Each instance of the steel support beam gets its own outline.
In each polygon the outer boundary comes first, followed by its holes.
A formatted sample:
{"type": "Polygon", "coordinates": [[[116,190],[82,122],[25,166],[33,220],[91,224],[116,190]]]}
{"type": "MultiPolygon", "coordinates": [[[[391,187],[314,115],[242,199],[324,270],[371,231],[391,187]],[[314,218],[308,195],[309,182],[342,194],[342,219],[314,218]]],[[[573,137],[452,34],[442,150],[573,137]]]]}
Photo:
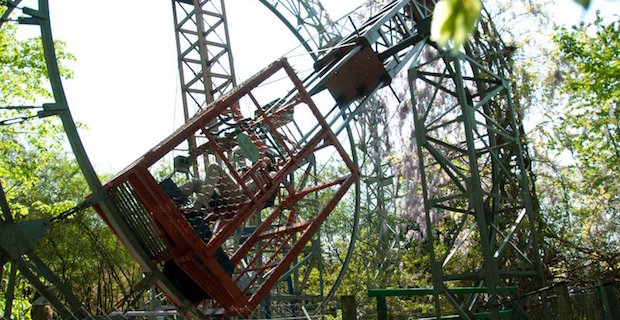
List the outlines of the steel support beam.
{"type": "MultiPolygon", "coordinates": [[[[441,317],[445,312],[437,301],[442,295],[462,318],[472,318],[481,311],[492,319],[499,319],[505,312],[503,301],[508,301],[505,292],[499,289],[508,284],[524,285],[529,282],[542,286],[543,280],[537,229],[537,216],[533,209],[521,132],[513,105],[509,83],[504,77],[509,70],[505,60],[505,48],[490,24],[486,16],[480,23],[485,25],[463,51],[456,55],[429,42],[423,57],[414,63],[408,73],[414,113],[414,120],[425,209],[426,227],[434,289],[436,316],[441,317]],[[473,248],[480,264],[470,272],[453,273],[450,262],[456,256],[465,257],[467,248],[473,248]],[[465,304],[451,296],[449,283],[469,284],[487,288],[482,292],[473,293],[469,301],[465,304]],[[443,228],[453,228],[450,242],[442,243],[444,236],[437,227],[441,221],[443,228]],[[485,303],[478,301],[481,293],[487,298],[485,303]],[[510,274],[511,269],[519,269],[519,274],[510,274]]],[[[528,308],[516,308],[515,312],[522,312],[528,308]]]]}
{"type": "Polygon", "coordinates": [[[15,296],[15,290],[17,271],[17,267],[15,263],[11,263],[11,266],[10,270],[5,299],[5,303],[4,318],[11,319],[12,312],[12,308],[13,300],[15,296]]]}
{"type": "Polygon", "coordinates": [[[189,118],[225,93],[229,91],[236,86],[236,82],[225,7],[223,0],[209,0],[205,1],[193,0],[172,0],[172,6],[178,56],[179,71],[185,120],[189,118]]]}
{"type": "Polygon", "coordinates": [[[338,43],[342,37],[343,31],[330,17],[319,0],[259,0],[263,4],[279,18],[295,36],[315,61],[326,52],[326,50],[338,43]]]}
{"type": "Polygon", "coordinates": [[[315,93],[328,86],[330,76],[340,73],[342,69],[353,69],[357,67],[354,63],[366,47],[370,47],[385,70],[385,77],[361,84],[366,88],[359,88],[358,92],[366,91],[366,94],[351,102],[340,103],[337,109],[328,118],[332,125],[341,125],[335,130],[337,134],[346,129],[356,140],[354,145],[360,159],[359,164],[363,179],[363,203],[360,207],[366,208],[365,220],[362,227],[366,229],[366,233],[377,234],[377,250],[381,262],[377,266],[369,263],[366,269],[370,286],[373,281],[381,282],[378,278],[387,262],[388,249],[395,245],[395,237],[394,216],[398,185],[392,178],[391,166],[385,161],[390,151],[389,120],[385,118],[385,111],[381,106],[381,100],[375,96],[378,90],[385,86],[412,60],[419,56],[429,32],[429,17],[435,2],[429,1],[393,1],[388,3],[365,22],[360,22],[352,29],[356,30],[346,36],[333,48],[324,54],[315,65],[318,77],[309,79],[315,93]]]}

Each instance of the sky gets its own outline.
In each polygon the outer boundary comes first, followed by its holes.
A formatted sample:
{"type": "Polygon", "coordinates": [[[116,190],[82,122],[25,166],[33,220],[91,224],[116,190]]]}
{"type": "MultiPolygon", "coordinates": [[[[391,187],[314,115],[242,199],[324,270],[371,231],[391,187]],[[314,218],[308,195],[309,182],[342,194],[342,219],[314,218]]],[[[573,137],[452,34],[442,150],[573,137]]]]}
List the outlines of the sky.
{"type": "MultiPolygon", "coordinates": [[[[178,115],[182,107],[177,66],[176,46],[174,36],[171,1],[149,0],[50,0],[50,12],[54,37],[67,42],[67,50],[76,56],[77,61],[69,65],[75,74],[73,79],[64,81],[64,88],[74,119],[87,126],[79,132],[90,159],[98,173],[116,173],[132,162],[170,134],[182,122],[178,115]]],[[[285,53],[298,46],[298,42],[283,24],[257,0],[226,0],[230,36],[238,82],[249,77],[285,53]]],[[[585,12],[571,0],[559,0],[558,16],[568,24],[591,18],[596,8],[604,8],[605,13],[620,13],[620,1],[594,0],[591,10],[585,12]]],[[[338,18],[359,5],[364,0],[322,0],[323,4],[333,18],[338,18]]],[[[32,0],[25,0],[22,5],[32,5],[32,0]]]]}
{"type": "MultiPolygon", "coordinates": [[[[99,173],[117,173],[167,136],[180,124],[179,113],[182,107],[177,66],[177,57],[170,1],[136,0],[126,1],[50,0],[50,12],[54,37],[67,42],[67,50],[77,56],[77,61],[70,66],[75,74],[74,78],[64,82],[66,95],[75,120],[85,124],[88,129],[81,130],[80,134],[90,159],[99,173]]],[[[229,0],[225,2],[228,17],[231,42],[238,82],[249,77],[282,55],[298,45],[298,41],[279,20],[258,1],[242,0],[229,0]]],[[[351,1],[325,1],[325,6],[333,17],[339,17],[357,6],[361,0],[351,1]]]]}

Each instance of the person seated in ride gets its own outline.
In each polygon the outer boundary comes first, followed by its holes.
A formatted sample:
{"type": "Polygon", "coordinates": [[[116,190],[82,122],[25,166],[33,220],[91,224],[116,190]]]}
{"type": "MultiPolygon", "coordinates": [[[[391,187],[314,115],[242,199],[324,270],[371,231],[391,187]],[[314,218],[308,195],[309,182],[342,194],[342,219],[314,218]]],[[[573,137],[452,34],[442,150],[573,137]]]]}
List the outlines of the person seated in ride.
{"type": "MultiPolygon", "coordinates": [[[[241,187],[232,176],[215,163],[210,163],[207,168],[204,180],[198,179],[192,179],[185,183],[179,187],[180,191],[187,197],[195,196],[194,209],[210,208],[214,210],[225,210],[245,202],[248,198],[241,187]]],[[[262,170],[266,170],[272,179],[275,174],[276,170],[272,156],[265,156],[260,161],[259,166],[262,170]]],[[[265,203],[264,208],[273,206],[276,194],[274,192],[265,203]]],[[[254,193],[258,189],[254,180],[253,180],[248,183],[248,189],[254,193]]],[[[242,173],[250,169],[245,167],[241,169],[242,173]]]]}
{"type": "MultiPolygon", "coordinates": [[[[239,204],[247,200],[247,196],[234,178],[217,164],[212,162],[207,168],[204,180],[198,179],[191,179],[179,187],[170,179],[174,172],[160,183],[171,198],[179,207],[189,208],[189,210],[182,210],[185,217],[199,237],[206,243],[210,240],[212,233],[208,224],[204,219],[202,209],[209,208],[215,210],[232,206],[239,204]],[[192,206],[190,199],[194,195],[195,201],[192,206]]],[[[205,299],[212,299],[202,288],[172,260],[167,260],[164,264],[163,273],[194,305],[205,299]]],[[[215,253],[215,258],[231,278],[235,268],[227,254],[220,246],[215,253]]],[[[258,165],[261,170],[267,170],[269,176],[273,177],[276,170],[273,158],[265,156],[258,165]]],[[[266,201],[264,207],[272,206],[277,192],[274,192],[270,198],[266,201]]],[[[250,283],[246,274],[239,285],[242,290],[250,283]]],[[[256,192],[257,188],[253,180],[248,186],[251,192],[256,192]]],[[[188,162],[186,158],[181,160],[188,162]]]]}
{"type": "MultiPolygon", "coordinates": [[[[214,206],[213,196],[216,185],[226,197],[239,198],[240,189],[233,179],[216,164],[208,165],[206,180],[193,179],[178,187],[171,178],[177,172],[189,173],[189,158],[180,156],[175,159],[175,170],[166,178],[160,182],[161,186],[179,208],[186,208],[181,210],[185,218],[202,241],[208,243],[212,235],[209,225],[204,219],[201,209],[214,206]],[[193,205],[190,198],[194,193],[196,199],[193,205]]],[[[163,265],[163,273],[190,302],[197,304],[206,299],[213,298],[203,290],[183,269],[171,259],[165,261],[163,265]]],[[[228,276],[232,277],[235,267],[231,262],[227,253],[220,246],[215,253],[215,258],[228,276]]]]}
{"type": "Polygon", "coordinates": [[[210,163],[207,168],[204,180],[198,179],[192,179],[185,183],[179,187],[180,191],[187,197],[195,196],[195,209],[200,209],[200,207],[217,209],[243,203],[247,198],[239,184],[226,172],[216,163],[210,163]]]}

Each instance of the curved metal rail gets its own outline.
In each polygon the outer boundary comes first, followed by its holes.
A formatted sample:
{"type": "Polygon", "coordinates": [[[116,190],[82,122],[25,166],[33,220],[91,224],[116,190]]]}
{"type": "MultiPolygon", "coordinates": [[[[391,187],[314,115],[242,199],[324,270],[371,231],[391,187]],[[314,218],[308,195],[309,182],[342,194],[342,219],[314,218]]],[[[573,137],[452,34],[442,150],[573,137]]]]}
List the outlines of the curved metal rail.
{"type": "Polygon", "coordinates": [[[295,36],[315,61],[324,54],[325,50],[337,44],[342,37],[342,33],[324,8],[319,0],[260,0],[268,9],[278,17],[281,21],[295,36]]]}

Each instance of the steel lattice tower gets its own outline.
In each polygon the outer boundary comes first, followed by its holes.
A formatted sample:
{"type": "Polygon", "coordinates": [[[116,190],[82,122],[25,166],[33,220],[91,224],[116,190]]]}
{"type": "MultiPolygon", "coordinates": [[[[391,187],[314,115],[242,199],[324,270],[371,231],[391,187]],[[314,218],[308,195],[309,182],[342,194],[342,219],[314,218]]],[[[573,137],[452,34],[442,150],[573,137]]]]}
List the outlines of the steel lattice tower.
{"type": "MultiPolygon", "coordinates": [[[[473,38],[456,57],[449,49],[440,49],[420,32],[434,8],[434,1],[393,1],[386,5],[366,23],[356,28],[356,34],[364,37],[375,52],[391,79],[409,62],[413,60],[409,75],[415,118],[415,125],[427,227],[425,231],[431,257],[437,316],[451,312],[441,309],[439,296],[443,296],[462,318],[472,318],[474,312],[489,310],[493,318],[498,318],[503,305],[511,305],[517,314],[528,314],[527,306],[509,302],[514,298],[503,287],[516,284],[523,290],[541,286],[543,282],[540,248],[537,232],[537,216],[532,204],[527,151],[523,144],[521,123],[512,101],[509,78],[511,70],[507,57],[510,53],[501,40],[489,18],[484,15],[473,38]],[[478,257],[479,266],[470,272],[453,274],[448,263],[469,245],[474,247],[472,253],[478,257]],[[471,294],[465,301],[449,293],[445,288],[456,285],[469,285],[485,288],[486,294],[471,294]],[[450,217],[454,226],[447,237],[442,237],[437,228],[442,217],[450,217]]],[[[358,137],[369,137],[362,158],[369,159],[366,176],[367,206],[382,227],[384,206],[389,200],[385,196],[394,187],[387,183],[381,187],[372,185],[376,180],[390,176],[381,170],[380,154],[385,145],[376,141],[376,122],[359,131],[358,137]]],[[[358,115],[371,124],[376,118],[369,97],[379,88],[390,82],[379,80],[375,88],[368,88],[364,99],[340,100],[341,106],[346,106],[343,117],[350,119],[358,115]]],[[[330,55],[341,57],[331,71],[317,71],[323,74],[340,71],[364,46],[360,45],[352,49],[335,49],[322,60],[329,60],[330,55]]],[[[339,46],[354,43],[355,35],[340,41],[339,46]]],[[[330,76],[319,78],[316,87],[321,88],[330,76]]]]}
{"type": "Polygon", "coordinates": [[[429,42],[421,59],[415,62],[409,71],[417,144],[426,218],[426,236],[431,259],[431,266],[437,317],[447,312],[439,306],[442,296],[463,319],[473,319],[473,312],[490,311],[492,318],[497,319],[505,306],[513,307],[515,314],[527,315],[527,307],[519,302],[511,303],[515,296],[504,290],[507,285],[519,285],[521,290],[539,286],[543,283],[540,247],[537,232],[537,215],[533,208],[529,177],[528,158],[523,142],[522,130],[512,98],[507,57],[511,52],[501,41],[488,17],[484,15],[473,37],[458,54],[429,42]],[[472,294],[464,299],[450,293],[446,288],[467,285],[486,288],[486,295],[472,294]],[[477,265],[467,271],[455,272],[453,260],[460,256],[477,259],[477,265]],[[452,226],[448,235],[436,228],[441,221],[448,221],[452,226]]]}

